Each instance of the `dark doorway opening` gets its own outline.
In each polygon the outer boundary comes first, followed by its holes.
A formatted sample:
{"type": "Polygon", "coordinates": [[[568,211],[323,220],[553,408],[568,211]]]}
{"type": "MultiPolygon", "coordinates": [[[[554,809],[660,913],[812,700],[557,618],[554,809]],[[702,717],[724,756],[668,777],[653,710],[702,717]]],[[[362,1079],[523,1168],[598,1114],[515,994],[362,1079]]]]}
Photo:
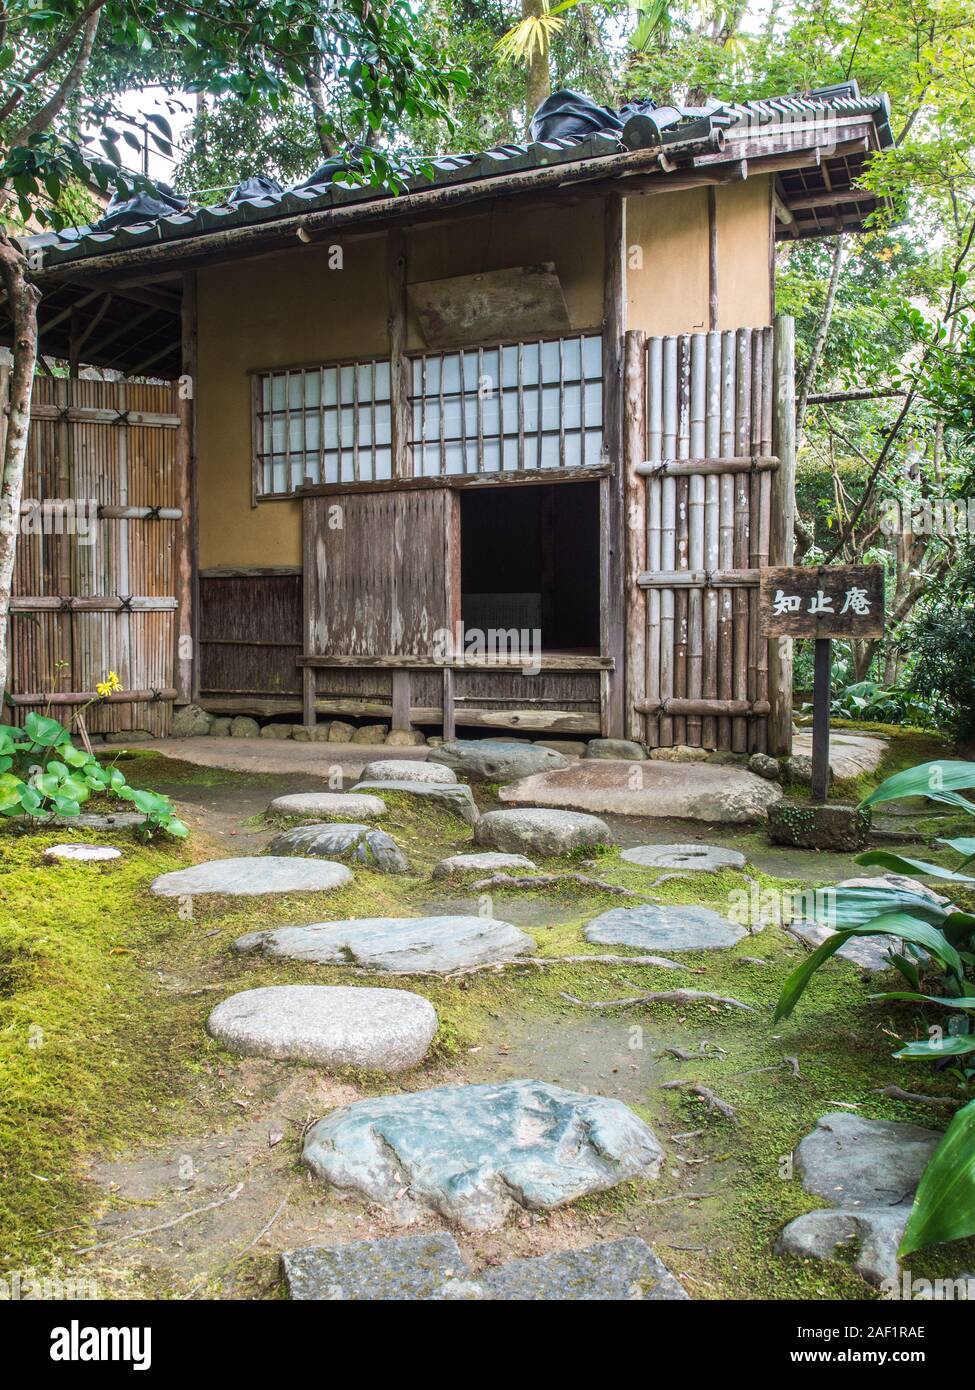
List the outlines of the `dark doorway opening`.
{"type": "Polygon", "coordinates": [[[465,490],[461,495],[461,568],[462,618],[466,630],[517,629],[540,630],[542,651],[592,655],[599,654],[599,484],[594,482],[534,486],[522,484],[465,490]]]}

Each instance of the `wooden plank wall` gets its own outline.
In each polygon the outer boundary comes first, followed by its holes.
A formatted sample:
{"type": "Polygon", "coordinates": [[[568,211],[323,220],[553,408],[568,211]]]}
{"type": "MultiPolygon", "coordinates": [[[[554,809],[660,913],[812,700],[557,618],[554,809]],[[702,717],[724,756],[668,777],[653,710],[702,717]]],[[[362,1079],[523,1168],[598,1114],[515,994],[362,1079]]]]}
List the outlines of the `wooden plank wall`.
{"type": "MultiPolygon", "coordinates": [[[[93,732],[144,729],[160,737],[170,730],[175,680],[176,567],[181,517],[177,502],[176,458],[178,417],[175,387],[72,378],[36,379],[23,497],[36,500],[81,499],[101,509],[93,524],[94,544],[82,544],[79,536],[33,526],[18,538],[10,632],[12,697],[39,694],[39,701],[19,704],[13,717],[21,722],[29,709],[43,709],[51,691],[63,698],[91,691],[113,669],[125,690],[143,698],[99,703],[87,711],[86,722],[93,732]]],[[[78,702],[52,705],[51,714],[68,722],[78,702]]]]}
{"type": "Polygon", "coordinates": [[[758,570],[768,564],[772,496],[773,329],[734,330],[649,339],[646,345],[646,456],[641,465],[628,460],[629,480],[645,478],[645,505],[636,509],[636,526],[646,526],[636,550],[645,556],[646,569],[627,598],[647,632],[643,652],[633,643],[641,666],[629,683],[631,730],[654,746],[686,745],[737,752],[765,751],[768,741],[768,645],[758,632],[758,570]]]}
{"type": "MultiPolygon", "coordinates": [[[[301,677],[296,660],[302,649],[302,575],[298,569],[287,572],[240,571],[235,573],[201,573],[200,578],[200,694],[209,706],[218,696],[253,697],[257,709],[266,700],[289,696],[300,699],[301,677]]],[[[231,701],[229,709],[241,708],[231,701]]]]}

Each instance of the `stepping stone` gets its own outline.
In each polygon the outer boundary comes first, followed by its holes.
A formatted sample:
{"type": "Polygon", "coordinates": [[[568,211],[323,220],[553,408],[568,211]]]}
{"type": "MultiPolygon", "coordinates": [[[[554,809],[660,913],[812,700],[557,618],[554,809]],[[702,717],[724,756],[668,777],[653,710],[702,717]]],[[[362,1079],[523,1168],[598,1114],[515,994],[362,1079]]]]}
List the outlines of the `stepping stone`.
{"type": "Polygon", "coordinates": [[[680,905],[641,905],[609,910],[588,923],[584,930],[585,939],[593,943],[621,945],[643,948],[652,952],[672,952],[719,949],[731,947],[748,934],[745,928],[704,907],[680,905]]]}
{"type": "Polygon", "coordinates": [[[268,807],[268,813],[280,816],[318,817],[323,816],[340,816],[351,821],[381,816],[386,812],[385,803],[377,796],[330,792],[285,795],[272,800],[268,807]]]}
{"type": "Polygon", "coordinates": [[[255,895],[303,891],[320,892],[340,888],[352,882],[352,873],[345,865],[317,859],[261,856],[215,860],[161,875],[152,882],[151,890],[154,894],[173,897],[198,894],[255,895]]]}
{"type": "Polygon", "coordinates": [[[424,1301],[438,1298],[443,1285],[451,1279],[467,1273],[467,1267],[454,1238],[445,1232],[425,1235],[354,1241],[338,1245],[310,1247],[283,1252],[280,1258],[282,1271],[291,1299],[313,1301],[424,1301]]]}
{"type": "Polygon", "coordinates": [[[470,1232],[497,1229],[516,1208],[534,1211],[556,1208],[590,1192],[606,1190],[629,1178],[656,1178],[664,1156],[653,1131],[626,1106],[616,1099],[571,1092],[543,1082],[524,1080],[485,1085],[453,1086],[359,1101],[332,1112],[312,1127],[305,1140],[302,1159],[320,1179],[384,1206],[396,1224],[410,1224],[432,1212],[470,1232]]]}
{"type": "Polygon", "coordinates": [[[599,818],[577,812],[540,809],[513,809],[488,812],[482,817],[475,829],[474,842],[503,851],[525,851],[545,856],[564,854],[578,848],[612,843],[613,837],[609,827],[599,818]]]}
{"type": "Polygon", "coordinates": [[[481,872],[490,873],[509,869],[534,870],[538,866],[522,855],[488,851],[481,853],[459,854],[444,859],[435,866],[432,872],[432,878],[443,878],[466,873],[481,872]]]}
{"type": "Polygon", "coordinates": [[[43,859],[49,862],[67,861],[72,862],[103,862],[121,858],[121,851],[113,847],[85,844],[59,844],[48,847],[43,853],[43,859]]]}
{"type": "MultiPolygon", "coordinates": [[[[835,952],[835,956],[850,961],[873,974],[894,968],[890,959],[890,952],[901,953],[904,942],[892,936],[851,937],[835,952]]],[[[798,937],[814,950],[835,934],[832,928],[814,920],[803,920],[790,922],[790,933],[798,937]]]]}
{"type": "Polygon", "coordinates": [[[569,767],[569,759],[552,749],[535,744],[483,739],[479,740],[449,740],[430,752],[429,762],[446,767],[474,782],[508,782],[528,776],[569,767]]]}
{"type": "Polygon", "coordinates": [[[848,1112],[831,1112],[818,1119],[815,1129],[801,1140],[794,1153],[795,1172],[806,1192],[828,1198],[833,1208],[804,1214],[787,1225],[778,1239],[775,1252],[828,1260],[836,1256],[838,1248],[855,1239],[860,1243],[853,1268],[867,1281],[879,1287],[885,1280],[898,1278],[897,1249],[912,1208],[915,1189],[942,1134],[921,1127],[889,1121],[876,1121],[848,1112]]]}
{"type": "Polygon", "coordinates": [[[317,1063],[329,1068],[356,1067],[393,1073],[415,1066],[425,1057],[438,1026],[438,1015],[429,1001],[417,994],[402,990],[335,986],[284,985],[244,990],[219,1003],[209,1016],[207,1030],[235,1054],[317,1063]]]}
{"type": "Polygon", "coordinates": [[[724,868],[743,868],[746,862],[745,856],[739,852],[719,847],[699,844],[664,844],[636,846],[622,851],[621,858],[626,862],[653,869],[674,870],[718,871],[724,868]]]}
{"type": "Polygon", "coordinates": [[[361,780],[351,789],[353,793],[366,792],[390,793],[400,792],[439,803],[470,825],[475,826],[480,816],[469,786],[465,784],[445,785],[405,780],[361,780]]]}
{"type": "Polygon", "coordinates": [[[373,781],[405,781],[445,785],[457,785],[457,777],[448,767],[439,766],[429,761],[384,759],[371,762],[364,767],[362,773],[362,780],[373,781]]]}
{"type": "Polygon", "coordinates": [[[558,1251],[541,1257],[512,1260],[471,1274],[453,1236],[443,1232],[421,1236],[393,1237],[283,1252],[280,1265],[292,1300],[451,1301],[687,1300],[688,1294],[645,1242],[634,1237],[602,1242],[582,1249],[558,1251]]]}
{"type": "Polygon", "coordinates": [[[77,816],[65,817],[53,816],[45,823],[50,825],[80,829],[98,829],[105,830],[138,828],[145,824],[146,816],[138,812],[114,812],[110,813],[83,813],[77,816]]]}
{"type": "Polygon", "coordinates": [[[266,955],[321,964],[352,964],[363,968],[399,974],[452,974],[511,960],[535,950],[532,938],[508,922],[487,917],[446,915],[414,918],[364,918],[288,927],[245,934],[233,944],[238,952],[260,951],[266,955]]]}
{"type": "Polygon", "coordinates": [[[273,855],[302,855],[320,858],[347,859],[354,863],[388,873],[408,872],[409,864],[407,858],[391,836],[382,831],[363,824],[345,824],[325,823],[304,826],[286,831],[276,837],[269,845],[268,852],[273,855]]]}
{"type": "Polygon", "coordinates": [[[606,738],[595,738],[589,741],[585,756],[594,759],[619,759],[633,761],[642,761],[646,759],[647,755],[643,746],[636,742],[624,739],[606,738]]]}

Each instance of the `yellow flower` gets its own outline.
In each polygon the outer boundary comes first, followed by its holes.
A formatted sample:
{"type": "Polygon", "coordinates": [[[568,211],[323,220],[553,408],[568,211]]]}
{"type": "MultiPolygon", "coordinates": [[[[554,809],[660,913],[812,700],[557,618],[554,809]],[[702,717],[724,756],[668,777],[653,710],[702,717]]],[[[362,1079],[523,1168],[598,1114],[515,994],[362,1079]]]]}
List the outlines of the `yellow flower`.
{"type": "Polygon", "coordinates": [[[104,681],[97,684],[96,689],[98,695],[104,698],[114,692],[122,689],[121,683],[116,672],[110,671],[104,681]]]}

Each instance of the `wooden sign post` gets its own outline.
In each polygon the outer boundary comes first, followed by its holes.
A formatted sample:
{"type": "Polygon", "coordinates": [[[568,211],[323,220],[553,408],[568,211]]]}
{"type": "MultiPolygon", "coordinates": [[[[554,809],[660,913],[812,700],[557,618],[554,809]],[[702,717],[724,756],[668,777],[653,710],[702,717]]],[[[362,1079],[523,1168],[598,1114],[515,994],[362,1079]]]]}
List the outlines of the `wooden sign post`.
{"type": "Polygon", "coordinates": [[[884,578],[882,566],[824,566],[816,567],[777,567],[760,571],[760,622],[763,637],[812,638],[814,643],[812,799],[819,802],[826,801],[829,777],[829,731],[831,684],[831,643],[833,639],[875,639],[884,633],[884,578]]]}

